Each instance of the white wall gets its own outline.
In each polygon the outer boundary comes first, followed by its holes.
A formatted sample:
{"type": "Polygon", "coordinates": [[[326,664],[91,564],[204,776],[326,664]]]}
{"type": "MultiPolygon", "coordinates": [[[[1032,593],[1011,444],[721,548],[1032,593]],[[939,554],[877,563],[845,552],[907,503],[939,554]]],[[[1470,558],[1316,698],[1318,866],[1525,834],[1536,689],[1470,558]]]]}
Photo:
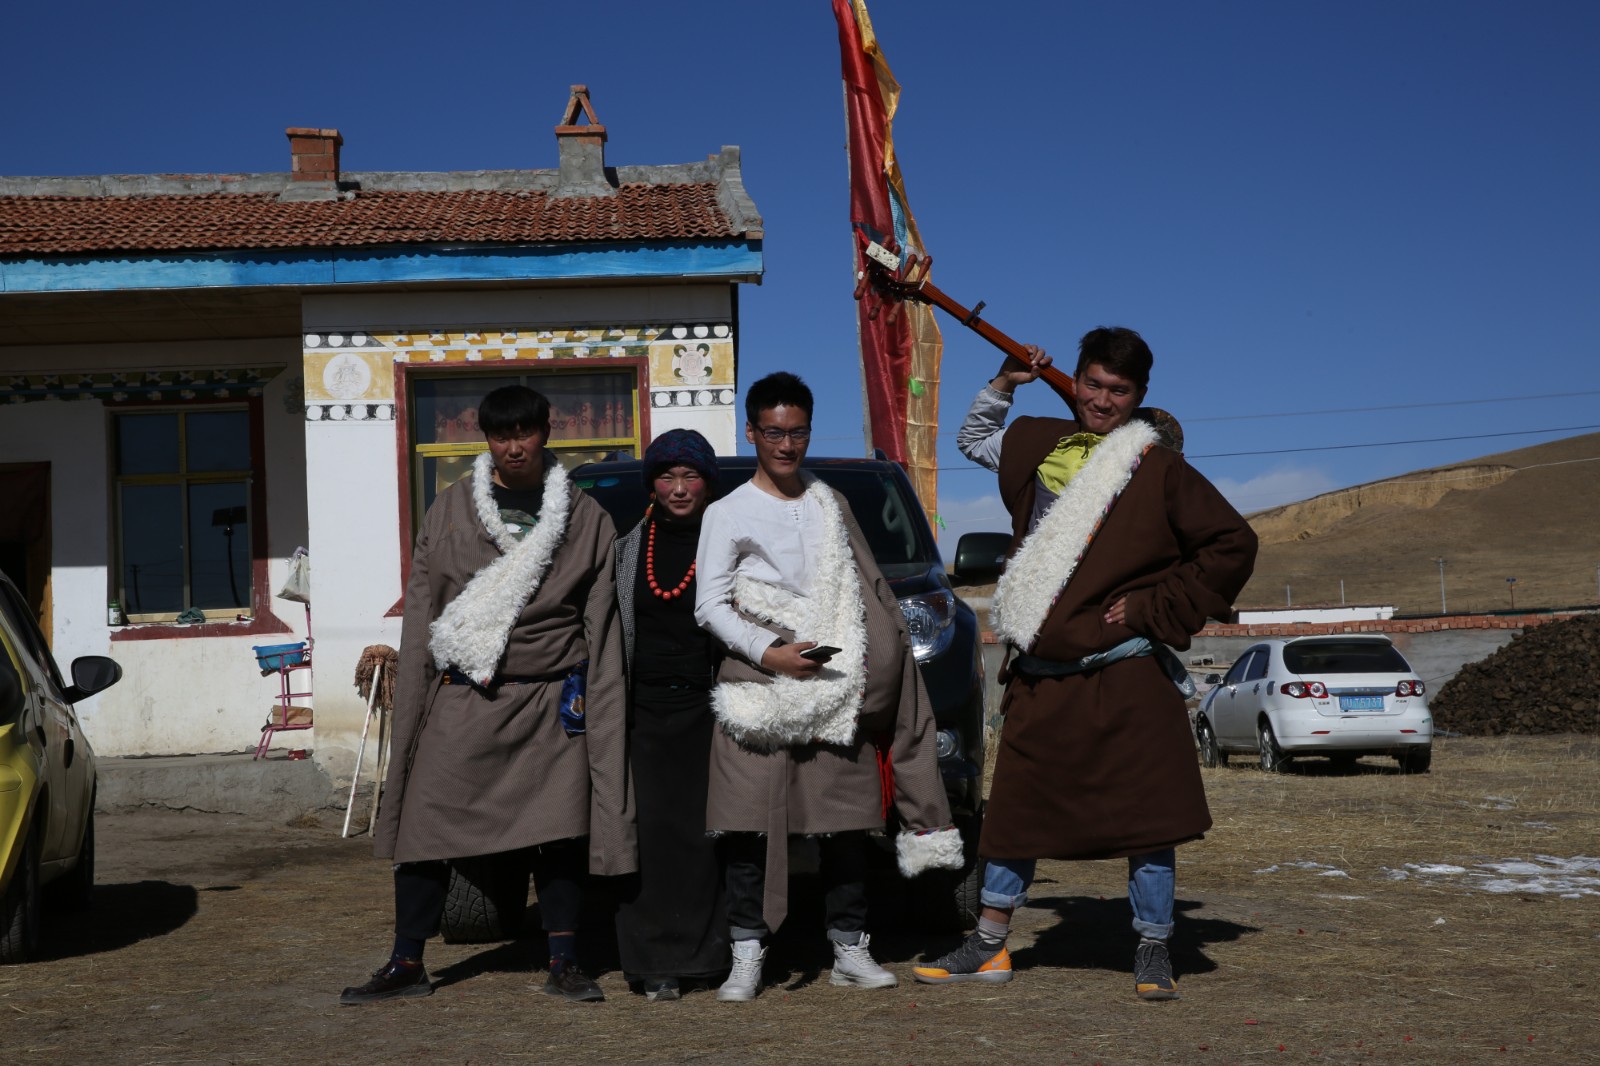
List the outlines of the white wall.
{"type": "MultiPolygon", "coordinates": [[[[298,605],[274,600],[274,611],[297,632],[289,634],[112,641],[106,619],[112,540],[108,414],[99,400],[33,402],[0,407],[0,454],[6,461],[51,463],[53,652],[65,674],[73,658],[86,654],[111,655],[123,665],[124,680],[78,707],[89,740],[100,755],[172,754],[242,750],[254,746],[278,682],[260,676],[250,645],[298,641],[305,625],[298,605]]],[[[306,540],[303,443],[300,411],[286,412],[285,397],[299,370],[299,344],[290,340],[4,349],[3,370],[17,373],[283,365],[291,368],[269,382],[263,393],[271,590],[282,585],[287,554],[306,540]]]]}
{"type": "Polygon", "coordinates": [[[1394,605],[1342,605],[1326,607],[1290,607],[1271,609],[1239,611],[1239,624],[1262,624],[1301,622],[1316,623],[1391,619],[1396,611],[1394,605]]]}

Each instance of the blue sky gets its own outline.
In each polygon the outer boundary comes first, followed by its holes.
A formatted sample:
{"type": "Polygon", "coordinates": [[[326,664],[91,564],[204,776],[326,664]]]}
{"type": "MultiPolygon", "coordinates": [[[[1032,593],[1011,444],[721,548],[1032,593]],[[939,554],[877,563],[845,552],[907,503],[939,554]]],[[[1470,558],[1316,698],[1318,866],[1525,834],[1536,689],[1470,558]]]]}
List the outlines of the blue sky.
{"type": "MultiPolygon", "coordinates": [[[[894,132],[911,199],[943,288],[1018,339],[1042,344],[1070,364],[1078,335],[1101,323],[1139,328],[1158,356],[1149,399],[1184,422],[1191,459],[1245,512],[1402,472],[1550,440],[1600,425],[1600,63],[1600,5],[1584,2],[1500,3],[964,3],[953,0],[871,0],[871,15],[904,93],[894,132]]],[[[740,144],[747,187],[766,218],[766,282],[742,290],[742,378],[798,369],[819,392],[815,453],[861,452],[838,38],[827,0],[568,3],[114,4],[18,5],[8,15],[0,172],[11,174],[285,171],[288,125],[339,127],[347,170],[462,170],[554,166],[553,135],[571,83],[589,84],[614,164],[680,163],[740,144]]],[[[999,526],[992,476],[962,461],[952,439],[969,399],[999,363],[994,349],[946,318],[940,508],[952,532],[999,526]]],[[[1040,385],[1018,403],[1020,413],[1054,413],[1058,402],[1040,385]]]]}

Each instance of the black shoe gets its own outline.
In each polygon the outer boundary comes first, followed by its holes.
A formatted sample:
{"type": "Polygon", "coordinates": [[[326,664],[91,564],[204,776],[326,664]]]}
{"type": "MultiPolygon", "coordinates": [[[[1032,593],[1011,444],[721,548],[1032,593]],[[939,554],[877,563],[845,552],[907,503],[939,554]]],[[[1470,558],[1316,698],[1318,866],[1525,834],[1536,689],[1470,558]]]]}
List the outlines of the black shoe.
{"type": "Polygon", "coordinates": [[[1136,995],[1141,999],[1149,1001],[1165,1001],[1178,999],[1179,995],[1173,976],[1169,954],[1165,942],[1142,938],[1136,948],[1135,971],[1136,995]]]}
{"type": "Polygon", "coordinates": [[[354,1005],[381,1000],[432,995],[433,990],[425,968],[420,960],[400,960],[391,958],[386,964],[372,975],[371,979],[361,986],[344,988],[340,997],[340,1005],[354,1005]]]}
{"type": "Polygon", "coordinates": [[[642,982],[646,1000],[651,1002],[672,1001],[679,1000],[681,996],[680,981],[674,977],[650,978],[642,982]]]}
{"type": "Polygon", "coordinates": [[[575,962],[552,962],[550,973],[542,990],[546,994],[580,1002],[603,1001],[605,997],[597,983],[584,974],[575,962]]]}

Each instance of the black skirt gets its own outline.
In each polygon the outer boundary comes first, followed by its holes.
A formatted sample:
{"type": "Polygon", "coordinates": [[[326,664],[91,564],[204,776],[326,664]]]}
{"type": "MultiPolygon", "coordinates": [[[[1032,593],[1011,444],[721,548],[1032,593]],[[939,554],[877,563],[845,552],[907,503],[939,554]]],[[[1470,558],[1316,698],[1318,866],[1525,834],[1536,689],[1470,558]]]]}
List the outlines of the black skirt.
{"type": "Polygon", "coordinates": [[[709,979],[727,971],[730,962],[722,879],[713,840],[706,836],[705,820],[709,757],[713,724],[710,691],[697,685],[674,687],[642,680],[635,685],[629,744],[638,819],[639,871],[636,889],[622,904],[618,916],[619,952],[625,976],[630,980],[668,977],[709,979]]]}

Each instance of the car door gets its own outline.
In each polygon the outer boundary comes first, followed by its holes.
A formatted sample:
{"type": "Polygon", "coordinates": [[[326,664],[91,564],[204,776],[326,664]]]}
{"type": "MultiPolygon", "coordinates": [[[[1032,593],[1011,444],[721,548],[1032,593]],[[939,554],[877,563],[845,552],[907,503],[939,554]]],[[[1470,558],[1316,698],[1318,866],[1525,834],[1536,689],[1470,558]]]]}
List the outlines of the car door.
{"type": "Polygon", "coordinates": [[[1237,717],[1236,727],[1247,745],[1252,748],[1257,747],[1256,735],[1257,723],[1264,699],[1268,692],[1267,675],[1270,657],[1270,648],[1263,646],[1256,649],[1239,684],[1234,703],[1234,710],[1237,717]]]}
{"type": "Polygon", "coordinates": [[[1253,720],[1244,718],[1239,706],[1240,696],[1239,690],[1247,673],[1257,658],[1264,655],[1264,648],[1251,648],[1233,665],[1224,677],[1212,702],[1211,706],[1214,717],[1212,724],[1223,747],[1236,747],[1248,744],[1253,736],[1253,720]]]}
{"type": "Polygon", "coordinates": [[[73,855],[76,851],[86,805],[83,795],[87,758],[78,758],[73,734],[77,733],[75,715],[63,692],[61,680],[45,641],[31,613],[8,582],[0,582],[0,606],[12,632],[18,637],[26,674],[25,681],[33,711],[31,724],[44,748],[44,775],[49,791],[49,817],[40,857],[45,862],[73,855]]]}

